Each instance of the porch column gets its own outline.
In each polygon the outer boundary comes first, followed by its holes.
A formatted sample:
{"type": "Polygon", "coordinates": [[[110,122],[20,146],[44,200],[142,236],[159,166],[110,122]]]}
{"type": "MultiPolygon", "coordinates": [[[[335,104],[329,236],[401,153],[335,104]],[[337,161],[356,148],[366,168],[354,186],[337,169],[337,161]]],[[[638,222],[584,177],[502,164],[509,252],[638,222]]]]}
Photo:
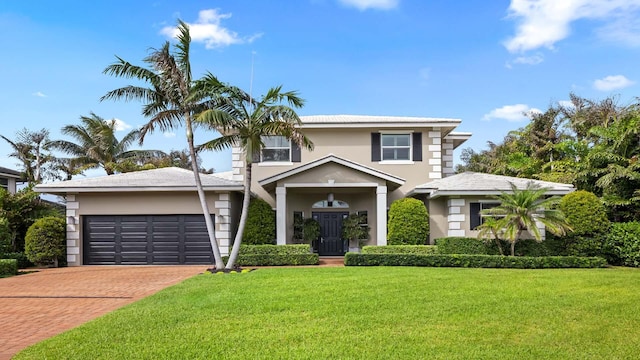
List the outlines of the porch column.
{"type": "Polygon", "coordinates": [[[387,186],[378,186],[376,190],[376,217],[377,221],[376,232],[377,245],[382,246],[387,245],[387,186]]]}
{"type": "Polygon", "coordinates": [[[286,245],[286,187],[276,187],[276,217],[277,239],[277,245],[286,245]]]}

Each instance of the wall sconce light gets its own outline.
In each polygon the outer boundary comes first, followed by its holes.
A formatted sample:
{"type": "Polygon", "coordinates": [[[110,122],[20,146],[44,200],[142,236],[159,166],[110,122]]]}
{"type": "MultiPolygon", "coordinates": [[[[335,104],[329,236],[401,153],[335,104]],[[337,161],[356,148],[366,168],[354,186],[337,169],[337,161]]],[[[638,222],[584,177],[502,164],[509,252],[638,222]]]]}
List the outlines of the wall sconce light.
{"type": "Polygon", "coordinates": [[[76,220],[74,216],[68,216],[67,219],[67,224],[74,225],[76,224],[76,220]]]}
{"type": "Polygon", "coordinates": [[[327,205],[328,207],[332,207],[334,199],[334,195],[331,191],[329,194],[328,192],[327,201],[328,202],[327,205]]]}

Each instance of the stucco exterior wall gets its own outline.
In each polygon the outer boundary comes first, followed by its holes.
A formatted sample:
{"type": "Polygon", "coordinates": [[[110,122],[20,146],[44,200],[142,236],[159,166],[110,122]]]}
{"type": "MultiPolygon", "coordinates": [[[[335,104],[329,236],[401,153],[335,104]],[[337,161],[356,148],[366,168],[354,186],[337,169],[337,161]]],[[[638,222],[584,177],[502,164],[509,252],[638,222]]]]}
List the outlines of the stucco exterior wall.
{"type": "Polygon", "coordinates": [[[448,213],[447,202],[445,198],[438,198],[427,201],[429,216],[430,233],[429,238],[429,244],[435,244],[435,239],[447,237],[448,227],[448,213]]]}

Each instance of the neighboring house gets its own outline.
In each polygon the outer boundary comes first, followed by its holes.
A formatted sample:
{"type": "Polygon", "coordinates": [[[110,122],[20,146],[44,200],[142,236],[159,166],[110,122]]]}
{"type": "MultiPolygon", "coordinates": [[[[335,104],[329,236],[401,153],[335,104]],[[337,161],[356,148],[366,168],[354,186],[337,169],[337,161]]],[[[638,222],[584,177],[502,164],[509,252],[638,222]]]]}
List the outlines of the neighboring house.
{"type": "MultiPolygon", "coordinates": [[[[261,154],[253,154],[252,192],[270,203],[276,211],[277,244],[293,244],[293,219],[313,217],[321,223],[322,235],[314,248],[321,255],[342,255],[349,249],[340,237],[342,220],[350,213],[358,213],[364,216],[371,230],[369,245],[385,245],[387,241],[387,209],[394,200],[409,196],[424,200],[430,212],[431,241],[443,236],[475,236],[472,226],[479,216],[472,214],[487,201],[487,196],[508,189],[508,181],[521,181],[521,179],[469,173],[453,175],[453,151],[470,137],[470,133],[455,132],[460,119],[337,115],[302,117],[302,128],[315,146],[314,151],[302,150],[282,137],[276,136],[264,138],[265,148],[261,154]]],[[[169,168],[39,185],[36,191],[67,195],[68,259],[70,265],[93,264],[112,264],[211,263],[211,257],[192,175],[188,170],[169,168]]],[[[202,175],[222,252],[227,254],[231,240],[235,234],[241,208],[242,181],[245,173],[244,155],[238,147],[232,150],[232,172],[227,174],[202,175]]],[[[571,185],[538,182],[560,195],[574,190],[571,185]]]]}
{"type": "Polygon", "coordinates": [[[21,180],[22,176],[20,172],[6,168],[0,166],[0,188],[2,188],[13,194],[16,192],[16,187],[17,183],[21,180]]]}

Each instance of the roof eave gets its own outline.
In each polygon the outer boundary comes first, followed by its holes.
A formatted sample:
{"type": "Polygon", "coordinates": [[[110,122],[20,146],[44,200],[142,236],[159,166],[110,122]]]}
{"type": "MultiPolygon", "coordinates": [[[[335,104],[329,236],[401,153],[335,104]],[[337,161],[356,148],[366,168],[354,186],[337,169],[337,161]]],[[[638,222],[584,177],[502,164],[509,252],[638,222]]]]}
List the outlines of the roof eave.
{"type": "MultiPolygon", "coordinates": [[[[98,187],[58,187],[36,186],[33,190],[39,193],[57,194],[76,193],[98,193],[121,192],[172,192],[176,191],[181,192],[191,192],[196,191],[196,187],[180,186],[170,187],[172,186],[155,187],[151,186],[147,187],[137,187],[133,186],[127,187],[106,187],[102,186],[98,187]]],[[[231,185],[229,186],[204,186],[203,191],[243,191],[245,186],[239,185],[231,185]]]]}

